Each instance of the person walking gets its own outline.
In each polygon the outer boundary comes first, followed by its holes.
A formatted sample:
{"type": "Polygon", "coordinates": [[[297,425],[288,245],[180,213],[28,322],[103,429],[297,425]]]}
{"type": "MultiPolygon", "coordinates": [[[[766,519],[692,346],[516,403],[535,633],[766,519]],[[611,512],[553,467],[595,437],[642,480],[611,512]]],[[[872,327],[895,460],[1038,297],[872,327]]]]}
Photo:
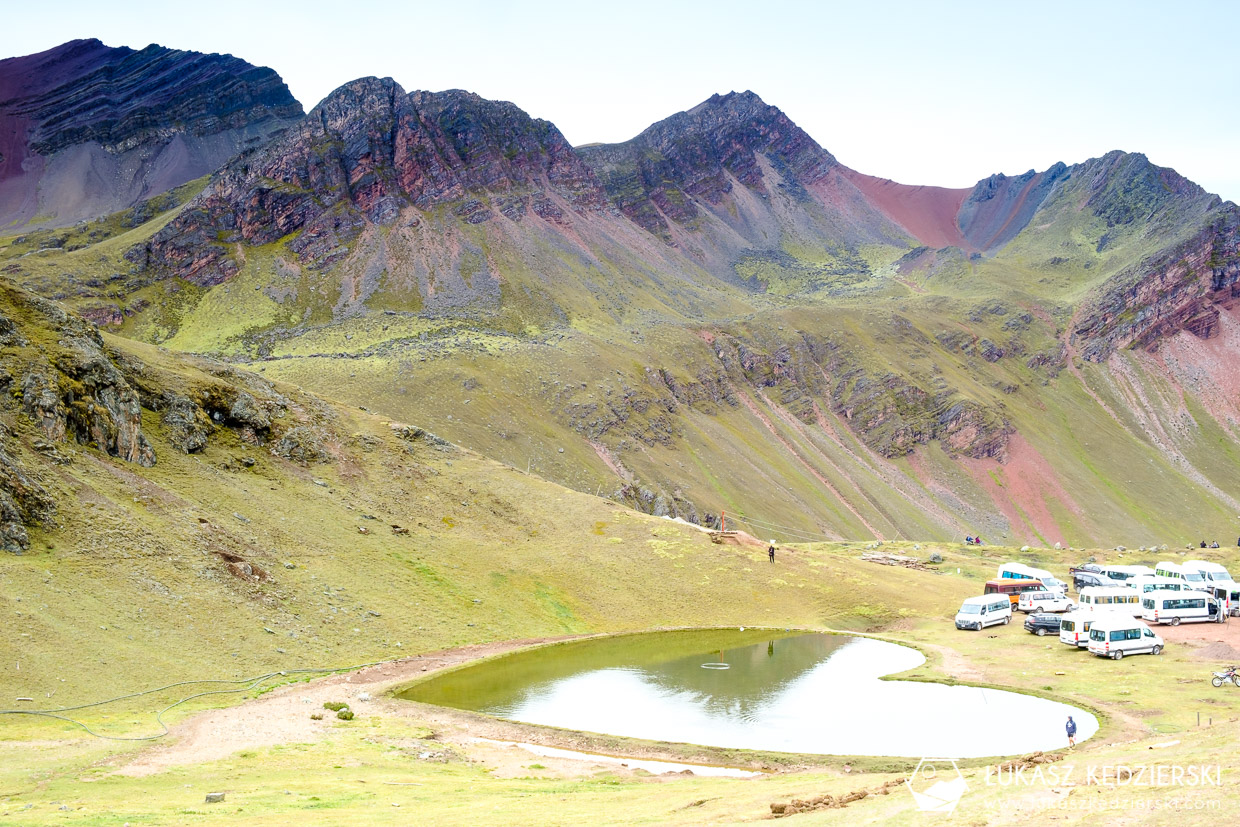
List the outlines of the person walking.
{"type": "Polygon", "coordinates": [[[1070,749],[1075,747],[1075,737],[1077,730],[1077,726],[1072,717],[1069,715],[1066,724],[1066,732],[1070,749]]]}
{"type": "Polygon", "coordinates": [[[774,563],[775,559],[775,540],[771,538],[768,550],[768,555],[770,563],[774,563]]]}

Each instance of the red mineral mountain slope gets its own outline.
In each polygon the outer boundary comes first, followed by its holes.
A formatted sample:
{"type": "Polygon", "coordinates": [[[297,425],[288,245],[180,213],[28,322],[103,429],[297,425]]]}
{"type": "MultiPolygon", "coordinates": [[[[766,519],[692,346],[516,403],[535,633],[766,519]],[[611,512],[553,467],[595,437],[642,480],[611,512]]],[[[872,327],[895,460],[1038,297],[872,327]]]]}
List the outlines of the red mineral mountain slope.
{"type": "Polygon", "coordinates": [[[276,73],[229,56],[173,50],[154,45],[141,50],[108,47],[97,40],[76,40],[38,54],[0,61],[0,226],[61,226],[123,209],[214,170],[246,147],[265,142],[267,137],[301,118],[302,108],[276,73]]]}
{"type": "Polygon", "coordinates": [[[973,190],[968,188],[956,189],[928,186],[911,186],[845,169],[842,174],[872,203],[888,217],[924,245],[935,248],[954,246],[970,252],[976,251],[973,244],[964,237],[957,222],[961,207],[973,190]]]}

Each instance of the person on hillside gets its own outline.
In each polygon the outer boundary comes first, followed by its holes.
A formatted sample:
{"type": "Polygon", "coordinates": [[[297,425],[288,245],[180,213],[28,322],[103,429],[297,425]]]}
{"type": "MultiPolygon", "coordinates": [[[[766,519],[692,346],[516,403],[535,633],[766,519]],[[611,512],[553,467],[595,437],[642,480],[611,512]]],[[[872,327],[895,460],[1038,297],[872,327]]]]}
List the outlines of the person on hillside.
{"type": "Polygon", "coordinates": [[[974,539],[974,545],[978,545],[979,546],[983,544],[981,539],[980,536],[975,536],[974,539]]]}
{"type": "Polygon", "coordinates": [[[1077,726],[1072,716],[1068,716],[1066,724],[1066,732],[1070,749],[1075,747],[1075,738],[1077,731],[1077,726]]]}
{"type": "Polygon", "coordinates": [[[1219,544],[1217,541],[1213,541],[1209,547],[1213,549],[1220,548],[1219,544]]]}
{"type": "MultiPolygon", "coordinates": [[[[973,545],[973,539],[972,535],[967,535],[966,538],[965,543],[969,545],[973,545]]],[[[1240,545],[1240,542],[1238,542],[1238,545],[1240,545]]]]}
{"type": "Polygon", "coordinates": [[[775,540],[771,539],[768,551],[768,555],[770,563],[774,563],[775,557],[775,540]]]}
{"type": "Polygon", "coordinates": [[[1202,539],[1200,542],[1200,548],[1206,548],[1207,546],[1206,542],[1202,539]]]}

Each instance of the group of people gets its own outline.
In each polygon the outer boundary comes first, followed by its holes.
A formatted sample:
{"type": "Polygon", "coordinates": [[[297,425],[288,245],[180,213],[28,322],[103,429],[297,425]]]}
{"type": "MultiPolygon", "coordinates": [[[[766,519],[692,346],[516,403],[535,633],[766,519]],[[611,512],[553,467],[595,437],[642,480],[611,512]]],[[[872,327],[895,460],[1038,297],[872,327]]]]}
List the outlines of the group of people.
{"type": "MultiPolygon", "coordinates": [[[[1207,546],[1206,542],[1202,539],[1200,543],[1200,548],[1220,548],[1218,541],[1214,541],[1207,546]]],[[[1237,545],[1240,546],[1240,539],[1238,539],[1237,545]]]]}
{"type": "Polygon", "coordinates": [[[969,535],[971,536],[966,536],[965,543],[971,545],[982,545],[982,541],[980,536],[973,536],[969,535]]]}

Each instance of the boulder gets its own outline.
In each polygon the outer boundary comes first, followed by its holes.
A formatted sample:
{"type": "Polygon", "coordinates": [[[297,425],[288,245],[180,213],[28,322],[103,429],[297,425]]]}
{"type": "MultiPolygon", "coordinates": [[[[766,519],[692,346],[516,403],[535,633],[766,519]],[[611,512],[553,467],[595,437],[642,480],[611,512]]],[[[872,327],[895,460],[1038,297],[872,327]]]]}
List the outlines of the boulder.
{"type": "Polygon", "coordinates": [[[326,460],[328,457],[322,437],[311,427],[302,425],[293,427],[283,434],[271,448],[272,454],[304,464],[309,464],[326,460]]]}
{"type": "Polygon", "coordinates": [[[200,407],[187,397],[177,394],[168,394],[162,420],[167,429],[167,438],[179,450],[187,454],[199,451],[206,447],[209,435],[213,428],[210,419],[200,407]]]}

